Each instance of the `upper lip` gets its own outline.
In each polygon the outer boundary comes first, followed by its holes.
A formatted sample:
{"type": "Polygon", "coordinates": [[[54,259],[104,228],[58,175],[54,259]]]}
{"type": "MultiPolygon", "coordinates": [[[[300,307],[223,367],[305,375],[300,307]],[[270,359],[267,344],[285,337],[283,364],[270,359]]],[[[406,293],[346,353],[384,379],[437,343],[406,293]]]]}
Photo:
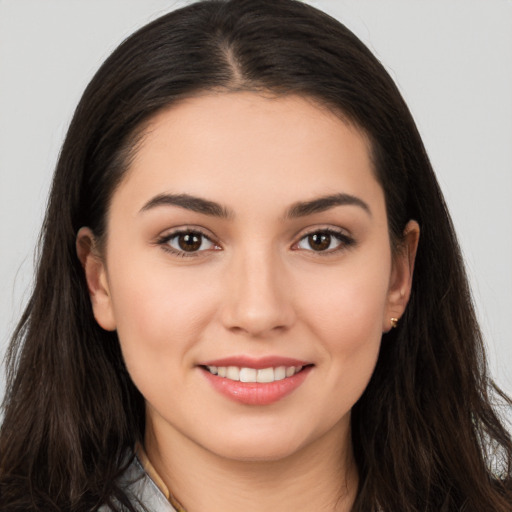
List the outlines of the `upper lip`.
{"type": "Polygon", "coordinates": [[[241,368],[248,368],[261,369],[273,367],[281,367],[304,366],[312,364],[306,361],[288,357],[277,356],[253,357],[243,355],[241,356],[233,356],[221,358],[200,363],[200,366],[209,366],[224,367],[233,366],[241,368]]]}

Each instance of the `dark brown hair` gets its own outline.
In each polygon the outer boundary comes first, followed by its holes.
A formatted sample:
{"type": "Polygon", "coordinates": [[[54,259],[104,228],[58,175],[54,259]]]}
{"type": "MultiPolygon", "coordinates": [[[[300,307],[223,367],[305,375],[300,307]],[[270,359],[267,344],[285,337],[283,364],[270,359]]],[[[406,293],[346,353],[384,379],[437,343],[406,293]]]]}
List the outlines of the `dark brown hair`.
{"type": "Polygon", "coordinates": [[[77,108],[59,158],[43,229],[35,289],[12,340],[8,355],[8,381],[0,439],[0,510],[86,511],[114,500],[131,508],[117,480],[127,453],[144,434],[144,400],[127,375],[116,334],[104,331],[95,322],[82,269],[75,252],[75,238],[79,227],[89,226],[98,238],[105,236],[105,220],[110,200],[128,165],[136,142],[147,121],[162,109],[205,90],[247,90],[308,96],[362,129],[371,141],[375,171],[385,193],[391,241],[398,245],[407,221],[415,218],[422,228],[411,299],[398,328],[383,336],[380,356],[370,383],[352,411],[352,437],[360,481],[353,512],[391,511],[412,512],[492,511],[511,512],[512,441],[491,404],[499,399],[510,407],[511,403],[492,383],[487,374],[484,351],[453,226],[414,121],[396,87],[380,63],[356,37],[339,22],[309,6],[295,0],[211,0],[196,3],[159,18],[130,37],[107,59],[87,88],[77,108]]]}

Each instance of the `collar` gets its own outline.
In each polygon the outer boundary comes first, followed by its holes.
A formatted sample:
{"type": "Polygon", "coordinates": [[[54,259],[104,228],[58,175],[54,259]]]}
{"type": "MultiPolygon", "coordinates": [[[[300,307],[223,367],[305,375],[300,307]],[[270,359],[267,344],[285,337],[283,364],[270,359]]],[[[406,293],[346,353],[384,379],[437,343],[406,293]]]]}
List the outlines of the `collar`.
{"type": "Polygon", "coordinates": [[[186,512],[182,505],[180,504],[172,494],[167,486],[159,475],[149,459],[141,443],[137,442],[135,448],[135,453],[141,464],[145,472],[171,504],[175,508],[177,512],[186,512]]]}

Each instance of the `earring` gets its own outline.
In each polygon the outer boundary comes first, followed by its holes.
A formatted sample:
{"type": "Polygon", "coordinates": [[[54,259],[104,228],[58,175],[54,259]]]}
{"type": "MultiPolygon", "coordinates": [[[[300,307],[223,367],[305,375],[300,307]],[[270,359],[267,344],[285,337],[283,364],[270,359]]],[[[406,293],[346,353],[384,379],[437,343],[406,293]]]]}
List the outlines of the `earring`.
{"type": "Polygon", "coordinates": [[[392,328],[396,328],[398,323],[398,319],[393,317],[391,317],[390,320],[391,326],[392,328]]]}

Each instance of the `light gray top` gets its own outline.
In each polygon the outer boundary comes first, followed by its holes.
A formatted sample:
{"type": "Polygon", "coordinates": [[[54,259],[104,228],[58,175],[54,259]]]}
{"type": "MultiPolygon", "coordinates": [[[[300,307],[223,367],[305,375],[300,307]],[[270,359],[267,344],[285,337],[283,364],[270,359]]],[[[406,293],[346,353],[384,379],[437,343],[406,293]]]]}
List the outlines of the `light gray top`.
{"type": "MultiPolygon", "coordinates": [[[[145,510],[138,503],[142,504],[148,512],[177,512],[155,483],[149,476],[144,469],[139,459],[135,456],[132,462],[125,472],[122,477],[123,482],[122,484],[125,488],[128,496],[136,507],[141,512],[145,510]]],[[[110,507],[102,506],[98,512],[111,512],[110,507]]]]}

